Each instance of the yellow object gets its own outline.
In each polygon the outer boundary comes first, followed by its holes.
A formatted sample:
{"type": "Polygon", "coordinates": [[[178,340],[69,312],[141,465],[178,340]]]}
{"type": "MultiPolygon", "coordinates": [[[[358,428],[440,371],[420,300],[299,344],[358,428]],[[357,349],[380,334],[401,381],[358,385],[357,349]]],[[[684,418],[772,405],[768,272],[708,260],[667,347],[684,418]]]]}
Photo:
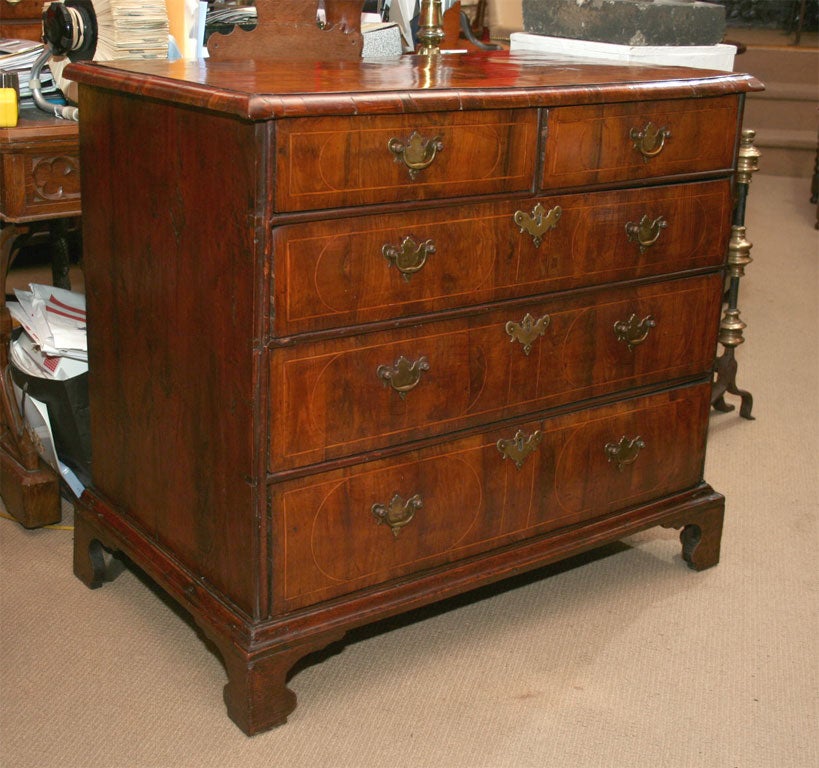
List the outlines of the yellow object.
{"type": "Polygon", "coordinates": [[[18,119],[18,104],[16,91],[12,88],[0,88],[0,127],[13,127],[17,125],[18,119]]]}

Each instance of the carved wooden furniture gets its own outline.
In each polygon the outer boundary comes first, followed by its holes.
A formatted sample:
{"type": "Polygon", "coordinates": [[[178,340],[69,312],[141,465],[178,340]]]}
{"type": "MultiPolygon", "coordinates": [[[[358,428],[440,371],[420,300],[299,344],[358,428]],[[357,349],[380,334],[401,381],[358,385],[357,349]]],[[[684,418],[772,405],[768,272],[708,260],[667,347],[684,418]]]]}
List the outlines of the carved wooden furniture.
{"type": "Polygon", "coordinates": [[[51,228],[54,257],[52,264],[55,283],[67,288],[68,252],[64,228],[65,218],[80,216],[79,146],[77,124],[60,120],[32,109],[22,109],[17,127],[0,129],[0,287],[0,393],[0,496],[10,514],[27,527],[36,527],[59,521],[61,516],[59,485],[55,473],[40,460],[31,438],[20,422],[10,384],[6,376],[11,325],[11,319],[5,304],[7,271],[20,245],[33,229],[44,226],[51,228]]]}
{"type": "Polygon", "coordinates": [[[48,0],[0,0],[0,38],[40,40],[42,33],[42,24],[41,19],[43,7],[48,0]]]}
{"type": "Polygon", "coordinates": [[[342,637],[347,630],[578,553],[655,525],[682,529],[683,556],[697,570],[715,565],[719,555],[724,500],[702,478],[744,92],[761,86],[750,76],[674,68],[621,67],[482,53],[372,61],[113,62],[72,66],[80,91],[94,481],[76,514],[75,572],[89,587],[102,584],[105,548],[124,552],[191,614],[223,654],[229,676],[224,695],[230,716],[249,734],[283,723],[296,702],[284,679],[297,659],[342,637]]]}

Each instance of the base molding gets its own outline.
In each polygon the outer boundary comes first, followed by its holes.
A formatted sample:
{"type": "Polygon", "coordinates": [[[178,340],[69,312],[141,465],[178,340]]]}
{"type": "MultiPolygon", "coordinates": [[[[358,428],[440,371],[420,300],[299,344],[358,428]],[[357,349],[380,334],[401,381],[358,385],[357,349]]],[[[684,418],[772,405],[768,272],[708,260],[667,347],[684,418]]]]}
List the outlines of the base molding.
{"type": "Polygon", "coordinates": [[[221,653],[229,676],[224,694],[229,716],[248,736],[284,723],[296,705],[296,695],[286,687],[287,674],[299,659],[342,638],[348,630],[434,603],[444,599],[594,549],[654,526],[681,529],[682,557],[696,571],[718,564],[724,512],[724,498],[705,483],[695,488],[655,502],[612,514],[590,523],[569,527],[447,566],[420,573],[415,577],[365,590],[280,617],[254,619],[241,612],[150,539],[93,491],[85,492],[75,513],[74,573],[91,589],[102,585],[106,574],[101,548],[122,552],[142,569],[189,614],[221,653]]]}

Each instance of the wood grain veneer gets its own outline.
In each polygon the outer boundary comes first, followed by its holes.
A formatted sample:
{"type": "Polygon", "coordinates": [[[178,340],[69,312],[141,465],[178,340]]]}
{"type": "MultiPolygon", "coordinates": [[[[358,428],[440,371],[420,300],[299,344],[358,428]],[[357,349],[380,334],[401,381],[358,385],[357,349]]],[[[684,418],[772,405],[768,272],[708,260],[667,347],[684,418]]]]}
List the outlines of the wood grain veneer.
{"type": "Polygon", "coordinates": [[[227,712],[247,734],[282,723],[296,704],[285,677],[297,659],[343,636],[347,630],[545,564],[655,525],[682,528],[683,556],[694,569],[708,568],[719,560],[724,500],[702,479],[708,411],[732,199],[732,180],[744,92],[762,87],[749,76],[674,68],[615,66],[488,53],[385,61],[258,60],[76,64],[69,71],[80,87],[94,478],[76,515],[75,573],[91,587],[103,583],[102,546],[123,551],[191,614],[225,659],[227,712]],[[383,253],[407,237],[435,243],[423,266],[402,272],[383,253]],[[413,169],[388,148],[392,137],[408,143],[413,133],[442,145],[433,159],[413,169]],[[657,157],[643,158],[630,135],[651,121],[671,132],[657,157]],[[561,210],[557,228],[537,223],[537,205],[561,210]],[[426,359],[409,374],[397,363],[426,359]]]}

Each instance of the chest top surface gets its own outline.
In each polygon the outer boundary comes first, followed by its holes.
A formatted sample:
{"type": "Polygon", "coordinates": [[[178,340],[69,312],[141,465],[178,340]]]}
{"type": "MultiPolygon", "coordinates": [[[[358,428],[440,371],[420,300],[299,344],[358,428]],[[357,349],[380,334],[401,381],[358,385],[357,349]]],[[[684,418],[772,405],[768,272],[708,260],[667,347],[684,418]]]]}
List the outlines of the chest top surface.
{"type": "Polygon", "coordinates": [[[535,54],[514,54],[507,52],[486,52],[429,57],[410,55],[392,59],[363,59],[359,61],[283,61],[265,60],[207,61],[121,61],[73,64],[66,75],[83,84],[165,101],[171,101],[252,120],[297,116],[348,115],[470,110],[606,103],[659,98],[694,98],[761,90],[763,85],[750,75],[678,67],[634,66],[551,59],[535,54]]]}

